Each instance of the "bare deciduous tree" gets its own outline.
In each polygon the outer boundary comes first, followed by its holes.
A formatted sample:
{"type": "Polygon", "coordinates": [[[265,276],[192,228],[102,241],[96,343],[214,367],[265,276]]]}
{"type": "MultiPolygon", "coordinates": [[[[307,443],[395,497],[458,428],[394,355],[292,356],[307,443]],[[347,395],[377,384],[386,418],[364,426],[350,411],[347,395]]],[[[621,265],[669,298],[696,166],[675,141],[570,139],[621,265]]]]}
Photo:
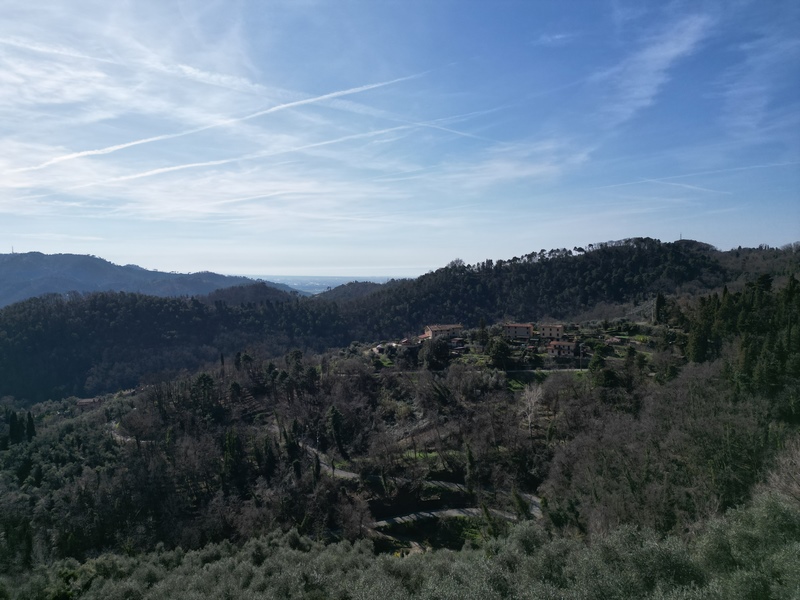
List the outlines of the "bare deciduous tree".
{"type": "Polygon", "coordinates": [[[526,385],[521,395],[521,403],[519,409],[520,414],[526,423],[528,428],[529,436],[533,438],[533,425],[535,421],[537,412],[544,396],[544,393],[541,385],[537,383],[526,385]]]}

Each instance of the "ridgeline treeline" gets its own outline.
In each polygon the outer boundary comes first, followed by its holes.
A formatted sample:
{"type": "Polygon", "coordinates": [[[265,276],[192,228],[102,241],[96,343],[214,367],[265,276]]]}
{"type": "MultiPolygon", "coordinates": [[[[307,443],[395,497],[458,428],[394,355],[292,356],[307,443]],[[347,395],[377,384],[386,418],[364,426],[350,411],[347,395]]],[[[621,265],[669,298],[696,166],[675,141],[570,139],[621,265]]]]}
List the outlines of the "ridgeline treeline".
{"type": "Polygon", "coordinates": [[[659,292],[674,293],[682,289],[696,291],[709,289],[724,284],[726,272],[709,246],[688,241],[664,244],[650,238],[636,238],[617,242],[592,245],[586,248],[545,250],[508,260],[488,261],[471,266],[457,260],[446,267],[413,280],[396,282],[342,307],[342,312],[350,318],[359,335],[356,339],[391,337],[407,331],[409,325],[418,327],[427,323],[461,323],[468,327],[477,327],[482,318],[489,323],[509,319],[534,321],[547,317],[562,319],[584,312],[602,303],[616,304],[649,300],[659,292]]]}
{"type": "Polygon", "coordinates": [[[753,255],[767,261],[773,275],[787,275],[797,265],[793,251],[768,249],[720,252],[697,242],[662,243],[646,237],[568,250],[541,251],[509,260],[468,265],[458,262],[413,280],[392,281],[366,294],[334,294],[335,302],[324,297],[300,298],[259,284],[217,291],[205,298],[157,298],[126,293],[102,293],[34,298],[0,310],[0,393],[29,401],[102,393],[174,376],[183,369],[192,370],[248,347],[265,355],[280,354],[292,348],[314,350],[347,345],[354,340],[379,340],[419,333],[427,323],[460,322],[468,328],[505,319],[536,320],[546,317],[563,318],[582,313],[597,305],[647,301],[659,293],[688,293],[711,289],[738,278],[754,265],[753,255]]]}

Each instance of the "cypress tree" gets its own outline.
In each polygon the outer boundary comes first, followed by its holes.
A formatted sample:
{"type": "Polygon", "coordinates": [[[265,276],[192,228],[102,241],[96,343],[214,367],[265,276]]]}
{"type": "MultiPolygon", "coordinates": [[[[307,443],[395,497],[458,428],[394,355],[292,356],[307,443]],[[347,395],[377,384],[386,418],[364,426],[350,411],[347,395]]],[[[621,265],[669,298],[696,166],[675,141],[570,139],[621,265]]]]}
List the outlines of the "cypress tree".
{"type": "Polygon", "coordinates": [[[24,431],[24,427],[18,418],[16,413],[12,411],[9,420],[9,432],[10,444],[13,445],[21,442],[24,431]]]}
{"type": "Polygon", "coordinates": [[[653,316],[653,323],[657,324],[662,322],[664,320],[664,316],[666,305],[666,300],[663,294],[659,292],[656,297],[654,305],[653,316]]]}
{"type": "Polygon", "coordinates": [[[29,443],[36,434],[34,421],[30,410],[27,414],[26,429],[26,436],[29,443]]]}

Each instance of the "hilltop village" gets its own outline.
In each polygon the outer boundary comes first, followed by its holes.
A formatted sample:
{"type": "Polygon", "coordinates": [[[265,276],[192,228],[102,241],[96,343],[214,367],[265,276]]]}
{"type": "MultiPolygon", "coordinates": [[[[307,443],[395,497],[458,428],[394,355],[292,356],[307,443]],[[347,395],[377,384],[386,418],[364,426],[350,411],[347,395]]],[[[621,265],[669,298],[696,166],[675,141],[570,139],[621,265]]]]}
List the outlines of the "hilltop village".
{"type": "Polygon", "coordinates": [[[587,368],[592,360],[602,361],[603,357],[618,355],[622,357],[639,349],[645,351],[650,339],[648,328],[633,323],[611,324],[606,322],[593,328],[567,323],[542,323],[538,325],[530,322],[505,322],[469,330],[459,323],[426,325],[422,334],[372,346],[369,351],[376,357],[376,367],[389,366],[397,356],[411,356],[413,364],[426,361],[423,348],[428,345],[428,354],[437,354],[442,361],[453,360],[478,363],[483,362],[480,357],[486,357],[495,366],[514,370],[587,368]]]}

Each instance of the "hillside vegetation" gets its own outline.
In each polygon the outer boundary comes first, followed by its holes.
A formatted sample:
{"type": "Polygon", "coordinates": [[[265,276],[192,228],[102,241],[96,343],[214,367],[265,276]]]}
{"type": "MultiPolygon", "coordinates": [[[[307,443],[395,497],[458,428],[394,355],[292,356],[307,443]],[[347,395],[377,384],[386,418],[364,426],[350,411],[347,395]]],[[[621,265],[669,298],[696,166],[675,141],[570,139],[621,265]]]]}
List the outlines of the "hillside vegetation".
{"type": "Polygon", "coordinates": [[[616,304],[647,301],[659,292],[670,293],[706,290],[722,285],[729,275],[708,246],[692,243],[664,243],[647,238],[637,238],[618,242],[594,245],[586,249],[542,251],[515,258],[468,265],[456,260],[446,267],[412,280],[399,281],[360,300],[355,300],[342,309],[351,318],[360,340],[400,335],[412,324],[419,327],[427,323],[462,323],[469,327],[477,327],[481,318],[490,323],[508,319],[535,321],[547,318],[566,319],[601,304],[616,304]]]}
{"type": "MultiPolygon", "coordinates": [[[[503,279],[491,269],[454,264],[414,282],[394,282],[344,303],[272,296],[265,288],[235,288],[204,299],[176,299],[103,293],[69,299],[50,295],[1,310],[2,386],[27,392],[3,398],[0,422],[0,598],[332,597],[465,598],[796,598],[800,590],[800,290],[790,249],[749,251],[739,256],[760,267],[749,273],[722,266],[708,246],[633,242],[525,263],[541,274],[552,268],[567,283],[595,252],[608,267],[638,254],[688,252],[698,263],[671,292],[662,286],[667,268],[657,263],[616,300],[642,302],[655,292],[646,318],[569,324],[591,356],[564,360],[540,355],[531,344],[506,340],[497,326],[467,328],[458,353],[440,338],[414,346],[377,346],[352,341],[353,330],[400,326],[399,309],[383,322],[374,312],[394,288],[410,308],[426,297],[459,298],[448,290],[462,280],[465,295],[492,281],[505,290],[503,279]],[[115,391],[81,399],[67,396],[90,385],[115,391]],[[758,252],[776,252],[771,269],[758,252]]],[[[611,289],[596,283],[600,270],[579,280],[606,302],[611,289]]],[[[469,327],[471,305],[459,302],[449,309],[469,327]]]]}
{"type": "MultiPolygon", "coordinates": [[[[434,342],[423,344],[417,357],[395,354],[394,364],[357,345],[317,354],[291,349],[278,360],[241,350],[199,372],[81,404],[71,398],[25,407],[8,400],[0,433],[0,565],[10,597],[170,597],[178,592],[309,598],[383,595],[402,598],[471,597],[651,598],[795,598],[800,564],[800,494],[797,481],[800,380],[800,285],[792,274],[780,284],[764,272],[734,291],[727,288],[686,301],[667,298],[649,323],[586,324],[586,335],[631,338],[618,348],[598,346],[587,370],[517,373],[498,368],[490,352],[500,338],[482,339],[481,328],[467,333],[476,351],[458,358],[437,357],[434,342]],[[427,558],[390,556],[422,548],[436,551],[427,558]]],[[[183,302],[199,319],[233,310],[230,306],[183,302]]],[[[296,301],[270,306],[288,319],[313,305],[296,301]]]]}
{"type": "Polygon", "coordinates": [[[586,545],[577,539],[549,538],[530,522],[514,527],[506,537],[493,540],[481,547],[400,557],[374,554],[374,546],[368,541],[323,545],[293,531],[257,537],[240,546],[224,542],[192,551],[159,549],[143,555],[108,554],[80,563],[70,559],[37,568],[29,577],[5,580],[10,598],[158,599],[259,598],[311,599],[335,598],[438,599],[498,600],[504,598],[532,599],[625,600],[632,598],[659,600],[713,599],[718,600],[761,599],[794,600],[800,587],[798,545],[800,541],[800,509],[795,499],[770,492],[761,492],[750,506],[729,513],[704,525],[702,531],[688,541],[672,535],[664,538],[646,529],[623,527],[586,545]]]}
{"type": "Polygon", "coordinates": [[[35,298],[0,310],[0,393],[27,402],[97,394],[173,376],[183,369],[194,369],[248,347],[264,355],[281,354],[293,348],[314,352],[359,341],[389,339],[418,334],[426,324],[451,322],[473,327],[506,319],[529,320],[568,318],[602,306],[646,305],[658,294],[690,294],[721,287],[727,280],[738,287],[767,270],[780,280],[798,268],[798,256],[792,248],[719,252],[706,245],[687,241],[665,244],[645,237],[598,245],[586,249],[543,251],[507,261],[486,262],[470,266],[457,262],[414,280],[393,281],[381,286],[355,286],[369,294],[349,293],[346,285],[337,302],[280,295],[263,284],[220,290],[205,298],[191,299],[158,298],[125,293],[103,293],[35,298]],[[761,265],[758,272],[742,270],[761,265]]]}

